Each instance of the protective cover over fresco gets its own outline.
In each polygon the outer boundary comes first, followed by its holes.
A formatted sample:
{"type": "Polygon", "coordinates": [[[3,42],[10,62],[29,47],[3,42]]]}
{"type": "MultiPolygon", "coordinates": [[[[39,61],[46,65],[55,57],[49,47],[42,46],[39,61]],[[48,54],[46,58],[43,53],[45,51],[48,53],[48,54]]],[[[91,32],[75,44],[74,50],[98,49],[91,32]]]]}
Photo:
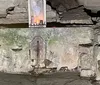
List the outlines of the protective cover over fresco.
{"type": "Polygon", "coordinates": [[[28,9],[29,13],[29,27],[46,27],[46,1],[44,0],[28,0],[28,5],[29,11],[28,9]]]}

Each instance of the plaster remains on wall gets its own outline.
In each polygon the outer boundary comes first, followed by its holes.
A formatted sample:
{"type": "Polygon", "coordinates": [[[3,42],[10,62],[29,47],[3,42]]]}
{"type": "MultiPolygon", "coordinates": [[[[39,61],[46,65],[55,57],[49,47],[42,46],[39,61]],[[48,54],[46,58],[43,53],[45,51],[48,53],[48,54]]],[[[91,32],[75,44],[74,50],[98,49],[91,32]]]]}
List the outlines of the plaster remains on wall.
{"type": "Polygon", "coordinates": [[[90,57],[87,57],[83,56],[81,60],[80,57],[79,53],[84,53],[85,48],[82,48],[82,50],[79,49],[79,44],[87,44],[92,43],[91,38],[92,40],[92,31],[90,27],[76,27],[74,28],[62,28],[56,29],[51,28],[45,29],[8,29],[0,29],[1,34],[0,37],[1,38],[0,43],[0,52],[1,58],[0,67],[0,71],[12,73],[19,73],[23,72],[27,73],[33,69],[35,67],[45,67],[46,65],[46,68],[57,68],[57,70],[60,70],[61,67],[68,67],[70,70],[75,68],[80,65],[84,66],[81,68],[85,69],[89,68],[89,70],[92,70],[92,68],[90,65],[91,62],[86,62],[87,66],[86,68],[84,63],[84,61],[91,58],[92,60],[92,53],[91,55],[92,49],[92,45],[91,48],[86,47],[87,50],[85,54],[89,56],[90,57]],[[82,61],[83,64],[79,64],[79,60],[82,61]],[[85,59],[86,58],[88,59],[85,59]]]}

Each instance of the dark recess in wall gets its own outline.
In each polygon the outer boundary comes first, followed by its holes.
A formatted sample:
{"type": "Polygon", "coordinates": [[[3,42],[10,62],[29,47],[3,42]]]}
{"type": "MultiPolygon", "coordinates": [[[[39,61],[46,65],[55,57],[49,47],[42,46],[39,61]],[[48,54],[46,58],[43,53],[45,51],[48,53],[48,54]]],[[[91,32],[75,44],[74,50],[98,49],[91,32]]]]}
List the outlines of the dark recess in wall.
{"type": "Polygon", "coordinates": [[[0,24],[1,27],[8,28],[28,28],[28,23],[22,23],[18,24],[0,24]]]}

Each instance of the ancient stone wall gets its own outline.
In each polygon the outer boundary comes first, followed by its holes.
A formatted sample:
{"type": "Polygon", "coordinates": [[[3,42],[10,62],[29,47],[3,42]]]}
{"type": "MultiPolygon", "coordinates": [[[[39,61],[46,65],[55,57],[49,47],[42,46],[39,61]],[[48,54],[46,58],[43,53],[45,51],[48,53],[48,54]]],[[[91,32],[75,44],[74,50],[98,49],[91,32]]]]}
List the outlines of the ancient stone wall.
{"type": "Polygon", "coordinates": [[[28,44],[29,42],[28,29],[0,29],[0,59],[1,57],[0,62],[0,71],[5,72],[12,73],[10,72],[15,73],[24,72],[28,72],[28,68],[29,69],[31,68],[28,66],[30,62],[29,59],[29,44],[28,44]]]}
{"type": "MultiPolygon", "coordinates": [[[[8,24],[23,23],[28,23],[28,0],[8,0],[10,1],[6,0],[1,0],[0,3],[0,10],[1,8],[0,13],[0,24],[8,24]]],[[[47,5],[47,20],[48,22],[55,21],[56,21],[56,15],[57,15],[55,11],[51,9],[51,7],[47,5]]]]}
{"type": "Polygon", "coordinates": [[[100,44],[99,46],[100,42],[100,27],[96,27],[94,30],[94,38],[95,36],[94,41],[94,55],[96,59],[95,63],[96,61],[96,63],[97,71],[96,69],[97,78],[95,79],[100,80],[100,51],[99,53],[100,49],[100,44]]]}
{"type": "Polygon", "coordinates": [[[23,72],[27,72],[31,70],[32,70],[32,66],[36,66],[37,64],[37,57],[38,59],[39,67],[43,67],[46,65],[47,68],[50,68],[57,67],[58,71],[61,67],[65,67],[67,66],[70,70],[75,68],[79,66],[81,66],[82,70],[91,70],[95,71],[91,68],[94,68],[92,64],[93,56],[93,31],[91,27],[69,27],[65,28],[52,28],[44,29],[46,28],[40,29],[16,29],[0,29],[0,36],[1,40],[0,41],[0,46],[1,64],[0,68],[1,67],[0,71],[9,72],[13,72],[18,73],[23,72]],[[37,50],[37,42],[39,42],[39,56],[37,56],[38,51],[37,50]],[[49,64],[45,63],[45,59],[51,62],[49,64]]]}
{"type": "MultiPolygon", "coordinates": [[[[48,1],[52,4],[50,6],[50,4],[48,5],[47,3],[46,12],[47,10],[46,14],[47,12],[46,16],[47,15],[46,19],[47,17],[47,22],[53,22],[68,23],[80,23],[80,22],[84,24],[85,23],[90,24],[92,23],[90,19],[88,18],[90,18],[83,10],[84,6],[83,8],[80,8],[80,5],[84,5],[87,8],[93,9],[95,12],[97,8],[97,12],[98,11],[100,7],[99,6],[93,7],[96,6],[91,3],[99,4],[100,2],[97,0],[95,0],[95,2],[92,0],[93,1],[87,0],[77,0],[79,1],[75,0],[67,0],[69,1],[65,0],[61,1],[62,0],[46,0],[48,1]],[[64,19],[62,22],[61,19],[64,19]],[[65,13],[62,15],[60,14],[65,13]],[[66,17],[67,16],[69,17],[66,17]]],[[[28,0],[8,0],[10,1],[6,0],[1,0],[0,3],[0,24],[9,24],[24,23],[28,23],[28,0]]]]}

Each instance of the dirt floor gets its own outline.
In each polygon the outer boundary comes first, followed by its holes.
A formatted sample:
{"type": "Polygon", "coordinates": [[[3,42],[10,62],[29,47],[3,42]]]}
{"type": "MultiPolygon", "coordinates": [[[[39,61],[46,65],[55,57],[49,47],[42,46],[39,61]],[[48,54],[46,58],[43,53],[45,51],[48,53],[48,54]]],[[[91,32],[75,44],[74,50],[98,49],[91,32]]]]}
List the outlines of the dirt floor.
{"type": "Polygon", "coordinates": [[[80,78],[79,73],[73,72],[64,72],[62,73],[55,73],[47,75],[40,75],[36,77],[29,75],[23,75],[25,74],[21,75],[9,74],[4,73],[0,73],[0,85],[100,85],[100,84],[95,83],[97,82],[91,82],[93,81],[89,78],[85,79],[87,78],[80,78]]]}

